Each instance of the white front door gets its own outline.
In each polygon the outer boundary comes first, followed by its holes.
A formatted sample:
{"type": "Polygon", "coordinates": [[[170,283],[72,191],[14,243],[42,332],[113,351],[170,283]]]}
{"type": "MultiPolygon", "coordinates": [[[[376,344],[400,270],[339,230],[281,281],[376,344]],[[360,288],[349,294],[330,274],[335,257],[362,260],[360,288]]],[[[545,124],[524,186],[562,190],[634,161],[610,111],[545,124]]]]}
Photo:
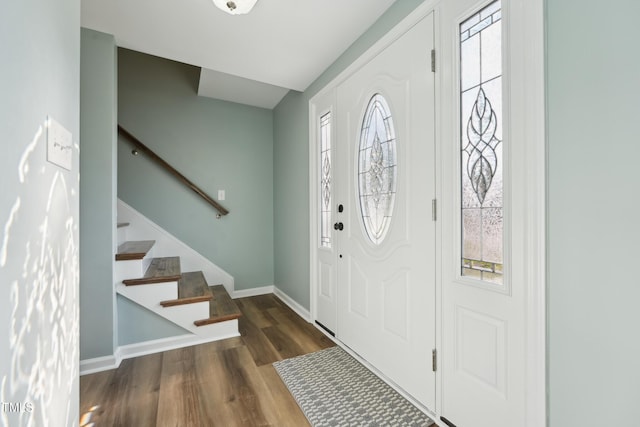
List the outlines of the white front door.
{"type": "Polygon", "coordinates": [[[336,203],[343,205],[345,211],[336,213],[337,237],[338,338],[424,405],[433,409],[435,402],[435,376],[431,365],[432,352],[435,347],[435,225],[432,216],[432,202],[435,192],[435,115],[434,74],[431,69],[431,51],[433,47],[433,14],[429,14],[337,87],[336,203]]]}

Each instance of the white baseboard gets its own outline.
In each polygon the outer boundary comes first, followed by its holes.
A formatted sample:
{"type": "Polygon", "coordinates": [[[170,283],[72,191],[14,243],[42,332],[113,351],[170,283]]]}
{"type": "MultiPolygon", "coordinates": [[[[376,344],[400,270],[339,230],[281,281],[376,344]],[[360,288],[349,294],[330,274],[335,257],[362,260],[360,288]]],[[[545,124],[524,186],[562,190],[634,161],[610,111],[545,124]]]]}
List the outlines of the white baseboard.
{"type": "Polygon", "coordinates": [[[121,361],[114,355],[109,355],[111,356],[106,356],[89,359],[81,360],[79,368],[80,370],[80,376],[108,370],[115,369],[118,367],[121,361]]]}
{"type": "MultiPolygon", "coordinates": [[[[239,336],[238,332],[219,336],[212,338],[201,337],[189,334],[121,346],[117,348],[114,355],[82,360],[80,362],[80,376],[118,368],[122,360],[146,355],[205,343],[239,336]]],[[[311,322],[311,316],[309,311],[282,291],[273,285],[250,289],[234,291],[232,296],[234,299],[268,294],[273,293],[282,301],[307,322],[311,322]]]]}
{"type": "Polygon", "coordinates": [[[274,294],[301,317],[308,322],[311,322],[311,316],[309,311],[282,291],[273,285],[243,290],[235,291],[232,296],[233,299],[249,297],[270,294],[274,294]]]}
{"type": "Polygon", "coordinates": [[[265,286],[256,288],[234,291],[231,296],[233,299],[249,297],[269,294],[274,293],[274,286],[272,285],[265,286]]]}
{"type": "Polygon", "coordinates": [[[305,308],[286,294],[275,286],[273,288],[273,293],[279,298],[288,306],[307,322],[311,322],[311,316],[310,311],[305,308]]]}
{"type": "Polygon", "coordinates": [[[189,334],[144,342],[120,346],[118,350],[122,360],[171,350],[220,340],[240,336],[236,333],[225,336],[217,336],[213,338],[205,338],[189,334]]]}
{"type": "Polygon", "coordinates": [[[114,355],[84,360],[80,361],[80,376],[118,368],[122,360],[171,350],[235,337],[240,336],[239,333],[232,333],[227,336],[218,336],[211,338],[205,338],[189,334],[161,339],[119,346],[116,350],[114,355]]]}

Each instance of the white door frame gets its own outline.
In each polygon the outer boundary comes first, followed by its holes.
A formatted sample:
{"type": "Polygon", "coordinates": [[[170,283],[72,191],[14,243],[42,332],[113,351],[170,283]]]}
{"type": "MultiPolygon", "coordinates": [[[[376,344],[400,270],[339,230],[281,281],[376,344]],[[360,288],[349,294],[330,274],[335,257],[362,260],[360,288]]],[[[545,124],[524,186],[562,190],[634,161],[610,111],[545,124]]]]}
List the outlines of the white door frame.
{"type": "MultiPolygon", "coordinates": [[[[521,226],[511,231],[521,238],[519,244],[527,265],[526,271],[519,272],[519,278],[525,287],[526,302],[525,349],[526,382],[525,413],[526,427],[544,427],[546,423],[546,140],[545,115],[544,0],[504,0],[510,3],[512,24],[522,29],[516,38],[510,40],[512,59],[510,73],[519,75],[517,81],[526,81],[527,85],[521,85],[512,88],[519,102],[517,107],[525,110],[522,122],[512,123],[512,128],[516,128],[523,148],[513,160],[523,172],[512,178],[519,180],[518,187],[527,189],[516,202],[527,215],[521,226]]],[[[316,319],[315,296],[317,286],[318,206],[317,166],[318,162],[316,130],[315,124],[317,111],[314,100],[337,86],[428,14],[435,10],[435,36],[436,56],[445,49],[455,49],[455,46],[442,46],[440,31],[453,31],[443,27],[439,19],[440,1],[426,0],[309,100],[309,192],[310,222],[310,312],[312,321],[316,319]]],[[[438,62],[436,68],[436,166],[439,177],[442,170],[442,151],[447,141],[443,141],[443,127],[452,125],[447,122],[455,112],[444,113],[445,97],[458,96],[443,92],[443,74],[454,72],[454,64],[438,62]]],[[[441,349],[442,335],[442,277],[440,272],[436,279],[436,321],[439,325],[436,334],[436,346],[441,349]]],[[[442,248],[442,229],[437,225],[438,248],[442,248]]],[[[442,391],[442,377],[436,372],[436,388],[442,391]]],[[[436,407],[430,409],[437,414],[441,413],[440,400],[436,397],[436,407]]],[[[441,200],[442,185],[435,191],[441,200]]]]}

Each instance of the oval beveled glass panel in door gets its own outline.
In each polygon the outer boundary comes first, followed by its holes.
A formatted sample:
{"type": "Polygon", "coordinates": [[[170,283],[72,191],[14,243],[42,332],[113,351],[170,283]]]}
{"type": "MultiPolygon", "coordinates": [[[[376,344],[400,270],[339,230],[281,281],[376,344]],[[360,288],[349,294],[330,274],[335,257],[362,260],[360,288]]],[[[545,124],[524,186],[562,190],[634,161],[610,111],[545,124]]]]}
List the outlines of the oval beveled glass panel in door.
{"type": "Polygon", "coordinates": [[[361,215],[366,233],[372,243],[379,245],[384,239],[388,231],[393,213],[396,190],[397,165],[396,158],[396,140],[393,122],[388,104],[383,96],[378,93],[370,99],[362,122],[358,158],[358,187],[361,215]]]}

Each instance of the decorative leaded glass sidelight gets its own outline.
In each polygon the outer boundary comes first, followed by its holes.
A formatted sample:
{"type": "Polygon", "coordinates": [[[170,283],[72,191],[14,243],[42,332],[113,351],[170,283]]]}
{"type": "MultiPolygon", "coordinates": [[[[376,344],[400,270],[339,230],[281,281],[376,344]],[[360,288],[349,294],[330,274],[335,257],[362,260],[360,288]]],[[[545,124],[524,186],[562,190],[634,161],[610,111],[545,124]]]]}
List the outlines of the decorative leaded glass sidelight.
{"type": "Polygon", "coordinates": [[[461,265],[462,275],[496,283],[503,283],[503,193],[502,170],[502,63],[501,5],[500,0],[490,4],[460,24],[460,82],[461,128],[461,180],[462,256],[461,265]]]}
{"type": "Polygon", "coordinates": [[[370,100],[363,118],[360,139],[358,161],[358,185],[361,213],[364,226],[369,239],[375,244],[380,244],[384,239],[388,231],[393,211],[395,198],[397,169],[396,158],[396,141],[393,123],[389,107],[384,97],[380,94],[375,94],[370,100]]]}
{"type": "Polygon", "coordinates": [[[331,113],[329,112],[320,117],[320,163],[319,167],[320,197],[320,212],[321,218],[320,237],[320,246],[331,248],[331,233],[332,211],[332,183],[331,178],[332,174],[331,153],[331,113]]]}

